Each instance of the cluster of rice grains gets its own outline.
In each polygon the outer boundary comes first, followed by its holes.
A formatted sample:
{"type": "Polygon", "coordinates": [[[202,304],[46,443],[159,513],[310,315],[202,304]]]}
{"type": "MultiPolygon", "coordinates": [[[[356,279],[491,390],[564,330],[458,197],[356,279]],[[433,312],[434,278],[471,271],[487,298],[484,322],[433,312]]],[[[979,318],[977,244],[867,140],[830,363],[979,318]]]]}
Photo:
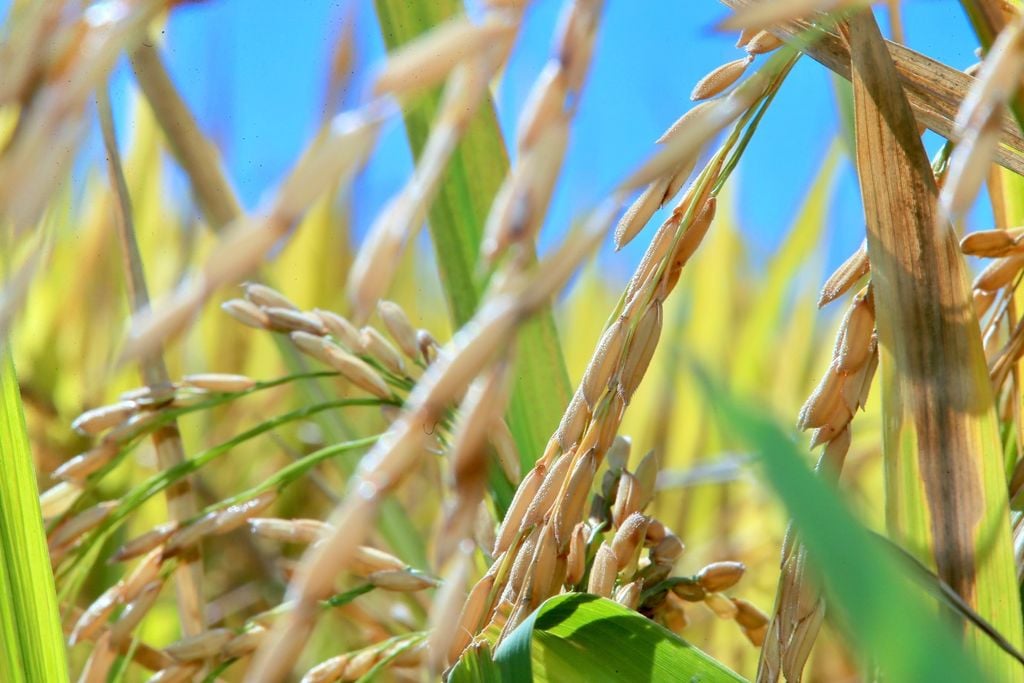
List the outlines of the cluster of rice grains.
{"type": "MultiPolygon", "coordinates": [[[[162,680],[182,680],[256,650],[247,675],[254,681],[278,681],[290,673],[324,606],[355,598],[335,593],[337,574],[348,571],[373,588],[414,592],[438,585],[436,579],[364,544],[381,504],[427,452],[446,452],[450,493],[434,544],[436,567],[443,578],[430,604],[428,628],[331,658],[306,673],[306,681],[350,680],[384,664],[414,664],[440,674],[491,624],[506,634],[545,599],[564,590],[586,590],[610,597],[677,630],[686,625],[685,602],[702,602],[720,617],[734,619],[752,643],[761,644],[768,628],[768,617],[744,600],[724,595],[744,573],[739,562],[715,562],[692,576],[672,575],[684,545],[661,521],[643,513],[653,494],[657,463],[651,454],[629,469],[628,442],[615,434],[660,340],[665,302],[714,219],[718,193],[796,57],[791,49],[778,50],[752,78],[739,79],[751,60],[780,46],[768,33],[741,39],[749,57],[714,71],[696,87],[694,99],[706,99],[665,131],[652,158],[613,191],[554,252],[534,263],[532,241],[543,220],[589,65],[602,5],[598,0],[568,0],[556,38],[554,54],[539,76],[518,124],[516,161],[490,210],[480,259],[492,269],[490,285],[474,317],[443,346],[412,326],[399,306],[380,300],[390,285],[397,257],[425,217],[450,154],[517,33],[524,3],[493,2],[476,23],[458,17],[391,55],[377,77],[373,102],[336,120],[257,215],[238,219],[209,265],[169,301],[138,320],[127,355],[143,356],[183,327],[214,289],[250,271],[332,179],[350,176],[365,160],[391,100],[405,101],[425,88],[447,81],[441,107],[413,176],[375,222],[349,276],[352,319],[324,310],[303,311],[268,286],[246,284],[245,297],[224,302],[223,310],[250,327],[286,334],[294,346],[370,395],[361,405],[381,405],[391,422],[384,434],[351,444],[369,446],[338,507],[327,521],[260,518],[282,486],[297,479],[308,467],[263,483],[186,520],[155,529],[117,551],[115,562],[142,557],[138,565],[83,613],[71,639],[97,639],[86,680],[98,680],[154,600],[173,562],[199,540],[249,523],[256,535],[309,548],[293,570],[286,600],[278,609],[250,618],[240,630],[212,629],[164,649],[135,648],[162,680]],[[656,232],[606,329],[577,391],[543,454],[520,481],[519,460],[503,418],[516,328],[548,302],[608,234],[625,193],[642,190],[614,230],[617,248],[634,239],[657,210],[681,192],[709,138],[732,125],[732,131],[692,181],[656,232]],[[487,459],[492,452],[508,480],[520,485],[496,533],[485,502],[487,459]],[[363,324],[375,309],[387,333],[363,324]],[[479,563],[490,566],[465,595],[479,563]]],[[[43,495],[49,510],[71,510],[83,484],[102,476],[134,439],[162,419],[275,385],[232,376],[192,376],[161,391],[148,388],[86,415],[76,424],[92,434],[107,430],[98,446],[59,471],[68,480],[43,495]]],[[[97,542],[138,503],[224,451],[213,449],[121,498],[78,512],[55,525],[51,541],[57,553],[85,552],[79,541],[97,542]]],[[[823,406],[822,439],[839,441],[846,423],[823,406]]],[[[863,370],[842,365],[843,378],[863,370]]]]}
{"type": "MultiPolygon", "coordinates": [[[[212,663],[228,663],[255,650],[279,609],[256,615],[238,629],[214,628],[185,638],[160,650],[134,644],[134,630],[152,607],[175,566],[205,538],[223,535],[248,523],[255,535],[278,542],[311,546],[333,531],[332,526],[316,520],[259,518],[274,502],[280,490],[309,468],[304,466],[211,506],[191,519],[164,524],[123,544],[109,557],[112,563],[139,562],[81,613],[72,610],[68,646],[91,640],[95,643],[81,680],[105,680],[117,654],[134,650],[138,662],[158,672],[154,681],[188,680],[212,663]]],[[[220,448],[195,456],[188,464],[170,469],[122,497],[78,510],[76,504],[141,438],[182,413],[205,409],[284,382],[257,383],[241,375],[196,374],[162,387],[146,387],[124,393],[118,402],[82,413],[72,424],[78,433],[99,438],[97,446],[65,463],[51,474],[62,481],[41,495],[44,516],[51,521],[49,536],[51,557],[59,576],[71,576],[92,561],[82,557],[145,499],[174,484],[227,448],[220,448]]],[[[414,381],[437,355],[438,346],[430,332],[413,328],[403,310],[392,302],[380,302],[379,316],[392,341],[371,325],[358,329],[339,314],[322,310],[303,312],[276,290],[252,282],[245,286],[245,298],[224,302],[223,310],[247,325],[288,335],[298,349],[327,365],[354,386],[374,397],[360,402],[394,410],[414,381]]],[[[363,587],[408,593],[435,587],[438,580],[381,550],[366,546],[356,547],[348,571],[363,580],[363,587]]],[[[396,666],[416,664],[422,638],[410,636],[376,645],[328,662],[310,673],[310,680],[356,679],[385,658],[396,666]]],[[[499,410],[490,428],[491,439],[503,446],[495,450],[512,478],[519,460],[509,440],[494,437],[508,434],[499,410]]],[[[435,451],[442,445],[436,438],[432,447],[435,451]]],[[[324,604],[339,604],[329,596],[324,604]]]]}
{"type": "MultiPolygon", "coordinates": [[[[547,455],[527,474],[498,532],[492,554],[495,559],[489,570],[473,587],[462,609],[448,655],[453,661],[479,632],[507,634],[546,599],[564,590],[581,590],[608,598],[639,611],[678,632],[687,625],[684,602],[702,602],[721,618],[735,619],[750,640],[760,646],[767,626],[768,617],[747,601],[726,596],[723,592],[733,587],[743,575],[744,566],[736,562],[714,562],[690,577],[671,576],[684,549],[682,541],[657,518],[643,514],[653,496],[658,464],[653,452],[644,457],[632,472],[628,467],[630,441],[618,436],[610,443],[594,443],[582,434],[576,447],[555,458],[560,449],[555,438],[547,455]],[[599,493],[591,494],[600,458],[597,453],[605,453],[606,464],[599,493]]],[[[598,426],[589,431],[592,440],[602,429],[598,426]]]]}

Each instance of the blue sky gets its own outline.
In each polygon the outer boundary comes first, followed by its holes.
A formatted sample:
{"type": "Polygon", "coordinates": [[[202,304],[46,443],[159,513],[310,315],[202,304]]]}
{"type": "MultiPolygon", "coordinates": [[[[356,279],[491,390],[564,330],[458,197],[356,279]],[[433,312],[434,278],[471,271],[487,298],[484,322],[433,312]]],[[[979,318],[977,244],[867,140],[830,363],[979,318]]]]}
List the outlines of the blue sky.
{"type": "MultiPolygon", "coordinates": [[[[368,73],[383,51],[370,0],[346,2],[331,0],[211,0],[178,7],[172,14],[163,38],[171,72],[204,129],[217,140],[245,204],[251,207],[286,172],[321,119],[328,60],[344,21],[355,18],[358,55],[357,75],[348,97],[351,104],[365,92],[368,73]]],[[[595,202],[643,156],[663,130],[690,106],[688,95],[694,83],[710,69],[743,55],[734,47],[735,35],[716,33],[711,27],[727,13],[716,0],[607,0],[592,71],[577,115],[566,165],[542,239],[542,247],[553,242],[579,213],[595,202]]],[[[753,253],[768,254],[785,231],[839,126],[829,73],[809,59],[803,59],[786,82],[732,182],[737,195],[739,216],[753,253]]],[[[505,133],[511,135],[521,103],[550,51],[551,34],[562,3],[557,0],[536,0],[527,16],[524,30],[497,93],[499,117],[505,133]]],[[[961,69],[974,61],[974,40],[956,0],[906,0],[903,5],[910,46],[961,69]]],[[[377,210],[408,174],[411,162],[401,125],[390,126],[372,163],[356,183],[355,208],[356,231],[364,230],[377,210]]],[[[844,163],[829,221],[830,264],[841,260],[858,244],[864,233],[857,189],[848,163],[844,163]]],[[[618,256],[603,255],[607,266],[626,273],[639,257],[639,243],[618,256]]],[[[115,79],[115,92],[122,104],[129,80],[123,67],[115,79]]],[[[982,209],[970,221],[982,228],[990,221],[982,209]]],[[[120,117],[122,137],[130,136],[130,122],[120,117]]],[[[929,137],[930,153],[937,148],[937,138],[929,137]]]]}

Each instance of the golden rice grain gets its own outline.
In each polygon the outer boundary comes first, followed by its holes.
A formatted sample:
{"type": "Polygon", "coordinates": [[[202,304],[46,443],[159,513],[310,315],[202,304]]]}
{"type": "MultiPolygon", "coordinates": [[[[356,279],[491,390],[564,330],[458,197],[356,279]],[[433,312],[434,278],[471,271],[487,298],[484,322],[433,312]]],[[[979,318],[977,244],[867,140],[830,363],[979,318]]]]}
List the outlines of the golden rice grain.
{"type": "Polygon", "coordinates": [[[668,534],[651,549],[651,555],[652,561],[666,563],[674,563],[681,556],[685,549],[683,542],[674,534],[668,534]]]}
{"type": "Polygon", "coordinates": [[[421,357],[424,363],[428,364],[432,363],[436,356],[440,346],[430,332],[424,329],[419,329],[416,334],[417,344],[420,351],[421,357]]]}
{"type": "Polygon", "coordinates": [[[68,638],[68,645],[73,648],[77,643],[93,639],[104,625],[107,620],[118,606],[122,596],[122,583],[116,583],[105,591],[84,610],[76,622],[68,638]]]}
{"type": "Polygon", "coordinates": [[[114,500],[98,503],[60,524],[48,535],[48,546],[53,550],[77,541],[82,535],[95,528],[105,521],[117,506],[119,501],[114,500]]]}
{"type": "Polygon", "coordinates": [[[499,528],[495,545],[492,554],[496,556],[508,550],[523,524],[523,519],[535,499],[547,473],[547,468],[543,462],[538,462],[527,474],[517,489],[499,528]]]}
{"type": "Polygon", "coordinates": [[[635,469],[634,473],[641,496],[639,501],[640,509],[644,509],[654,497],[656,490],[656,486],[657,476],[660,469],[659,461],[655,451],[651,450],[640,461],[635,469]]]}
{"type": "Polygon", "coordinates": [[[746,569],[743,563],[731,561],[713,562],[701,569],[697,576],[697,580],[708,593],[718,593],[734,586],[742,577],[746,569]]]}
{"type": "Polygon", "coordinates": [[[278,495],[276,490],[270,490],[250,499],[227,507],[216,512],[214,517],[213,534],[223,534],[238,528],[273,504],[278,495]]]}
{"type": "Polygon", "coordinates": [[[663,314],[661,300],[654,300],[640,319],[627,348],[624,353],[619,374],[619,391],[627,405],[644,375],[657,347],[662,327],[663,314]]]}
{"type": "Polygon", "coordinates": [[[411,360],[417,360],[421,354],[416,331],[402,307],[391,301],[380,301],[378,305],[378,313],[387,330],[404,354],[411,360]]]}
{"type": "Polygon", "coordinates": [[[278,307],[267,307],[262,310],[267,316],[271,327],[283,332],[301,331],[320,336],[327,334],[327,329],[318,316],[290,309],[278,307]]]}
{"type": "Polygon", "coordinates": [[[566,568],[565,584],[570,587],[576,586],[582,579],[586,570],[587,536],[588,528],[585,522],[580,522],[574,528],[570,540],[566,568]]]}
{"type": "Polygon", "coordinates": [[[387,385],[374,368],[364,361],[330,342],[325,342],[323,346],[325,358],[330,365],[349,381],[377,398],[388,400],[392,394],[387,385]]]}
{"type": "Polygon", "coordinates": [[[506,596],[512,600],[517,600],[525,582],[529,576],[529,568],[532,562],[542,530],[539,525],[529,527],[530,531],[526,535],[514,558],[509,573],[508,583],[506,587],[506,596]]]}
{"type": "Polygon", "coordinates": [[[636,580],[619,587],[615,592],[614,600],[628,609],[635,610],[639,607],[643,582],[642,580],[636,580]]]}
{"type": "MultiPolygon", "coordinates": [[[[73,482],[62,481],[40,494],[40,508],[44,520],[52,519],[65,513],[77,500],[83,492],[82,486],[73,482]]],[[[54,475],[55,478],[61,478],[54,475]]]]}
{"type": "Polygon", "coordinates": [[[616,528],[621,527],[629,517],[640,511],[640,504],[643,494],[634,475],[627,471],[623,471],[620,477],[612,509],[613,522],[616,528]]]}
{"type": "Polygon", "coordinates": [[[1018,273],[1024,265],[1024,256],[1016,255],[998,259],[989,264],[974,280],[973,287],[982,291],[994,292],[1009,284],[1018,273]]]}
{"type": "Polygon", "coordinates": [[[263,310],[253,303],[243,299],[232,299],[222,303],[221,308],[224,312],[243,324],[258,329],[266,329],[270,327],[270,322],[269,318],[263,310]]]}
{"type": "Polygon", "coordinates": [[[263,284],[252,282],[248,282],[243,284],[244,295],[247,300],[258,307],[263,308],[276,308],[289,309],[295,311],[299,311],[299,309],[295,304],[279,291],[263,284]]]}
{"type": "Polygon", "coordinates": [[[719,66],[704,77],[695,85],[690,95],[690,99],[695,101],[708,99],[719,94],[729,87],[739,79],[753,60],[750,55],[719,66]]]}
{"type": "Polygon", "coordinates": [[[842,264],[836,270],[827,280],[822,288],[817,305],[820,308],[840,297],[852,288],[870,269],[867,253],[866,239],[861,244],[857,251],[853,254],[842,264]]]}
{"type": "Polygon", "coordinates": [[[578,442],[583,433],[584,428],[590,416],[590,412],[582,386],[574,394],[565,412],[556,431],[556,437],[563,451],[568,451],[578,442]]]}
{"type": "Polygon", "coordinates": [[[366,353],[381,364],[385,369],[398,376],[406,376],[405,364],[401,356],[394,346],[384,338],[379,331],[372,327],[367,326],[361,329],[360,336],[362,347],[366,353]]]}
{"type": "Polygon", "coordinates": [[[690,602],[702,602],[707,596],[705,589],[695,580],[688,579],[674,583],[671,588],[672,592],[681,599],[690,602]]]}
{"type": "Polygon", "coordinates": [[[750,602],[739,598],[730,598],[737,609],[735,620],[741,626],[748,629],[757,629],[767,625],[769,621],[769,617],[762,611],[750,602]]]}
{"type": "Polygon", "coordinates": [[[122,580],[119,599],[123,602],[130,602],[136,599],[145,587],[158,578],[159,572],[162,566],[163,558],[161,549],[157,548],[148,553],[132,571],[122,580]]]}
{"type": "Polygon", "coordinates": [[[744,48],[754,37],[761,32],[755,28],[743,28],[740,33],[735,46],[737,48],[744,48]]]}
{"type": "Polygon", "coordinates": [[[538,606],[562,585],[564,577],[564,563],[558,571],[559,564],[557,560],[558,552],[555,539],[555,530],[553,524],[545,524],[541,531],[529,570],[530,576],[527,599],[529,605],[534,608],[538,606]]]}
{"type": "Polygon", "coordinates": [[[831,366],[825,373],[822,379],[801,410],[798,420],[798,428],[802,430],[819,427],[827,423],[836,406],[841,403],[841,375],[831,366]]]}
{"type": "Polygon", "coordinates": [[[302,331],[293,331],[288,335],[293,344],[302,352],[314,359],[327,365],[330,365],[324,347],[324,337],[306,332],[302,331]]]}
{"type": "Polygon", "coordinates": [[[514,485],[519,485],[521,478],[521,458],[513,436],[508,425],[504,419],[500,418],[493,421],[491,425],[491,430],[488,436],[489,441],[494,448],[500,466],[506,478],[514,485]]]}
{"type": "Polygon", "coordinates": [[[315,309],[313,314],[317,316],[334,339],[338,343],[351,353],[363,353],[363,349],[358,328],[342,316],[332,311],[320,309],[315,309]]]}
{"type": "Polygon", "coordinates": [[[628,333],[628,329],[620,316],[608,327],[599,341],[596,349],[580,383],[580,392],[588,407],[593,410],[599,398],[608,388],[610,379],[619,362],[628,333]]]}
{"type": "Polygon", "coordinates": [[[616,226],[614,234],[614,245],[617,252],[634,239],[643,229],[657,210],[661,207],[665,200],[672,178],[663,176],[648,185],[627,210],[616,226]]]}
{"type": "Polygon", "coordinates": [[[738,613],[738,609],[729,598],[720,593],[709,593],[704,599],[704,604],[720,618],[725,619],[735,619],[738,613]]]}
{"type": "Polygon", "coordinates": [[[332,528],[321,520],[305,519],[250,518],[247,522],[254,533],[262,537],[278,541],[290,543],[311,544],[316,542],[331,532],[332,528]]]}
{"type": "Polygon", "coordinates": [[[616,472],[620,472],[627,467],[631,450],[632,441],[630,437],[621,435],[616,437],[605,456],[610,471],[616,472]]]}
{"type": "Polygon", "coordinates": [[[743,47],[748,54],[753,55],[761,55],[775,50],[783,44],[782,40],[769,31],[765,30],[759,32],[748,42],[743,47]]]}
{"type": "Polygon", "coordinates": [[[189,374],[182,378],[182,383],[187,386],[202,390],[220,393],[231,393],[243,391],[251,388],[255,385],[255,381],[245,375],[220,373],[189,374]]]}
{"type": "Polygon", "coordinates": [[[453,434],[450,455],[451,468],[457,488],[461,482],[482,478],[485,473],[484,451],[489,433],[495,423],[501,421],[507,401],[507,384],[508,364],[500,361],[487,370],[471,384],[460,406],[453,434]]]}
{"type": "Polygon", "coordinates": [[[610,546],[602,544],[597,551],[592,566],[587,591],[592,594],[608,598],[612,597],[617,571],[618,561],[610,546]]]}
{"type": "Polygon", "coordinates": [[[300,683],[332,683],[340,679],[344,673],[350,657],[346,654],[341,654],[331,658],[315,666],[304,674],[300,683]]]}
{"type": "Polygon", "coordinates": [[[78,416],[71,424],[73,430],[84,435],[95,435],[105,430],[120,424],[135,414],[139,406],[133,401],[122,401],[117,403],[99,407],[85,412],[78,416]]]}
{"type": "Polygon", "coordinates": [[[869,288],[855,299],[841,325],[841,334],[836,357],[836,370],[842,373],[854,372],[863,366],[872,350],[871,342],[874,334],[875,321],[873,299],[869,288]]]}
{"type": "Polygon", "coordinates": [[[474,585],[462,608],[457,624],[452,635],[452,641],[447,654],[447,661],[452,662],[456,661],[463,651],[470,643],[473,637],[483,625],[482,622],[485,615],[489,595],[494,585],[495,577],[490,572],[474,585]]]}
{"type": "Polygon", "coordinates": [[[590,449],[577,460],[555,507],[553,521],[554,541],[560,555],[567,551],[573,530],[581,520],[597,467],[597,454],[595,449],[590,449]]]}
{"type": "Polygon", "coordinates": [[[973,232],[964,236],[960,242],[961,251],[967,255],[992,258],[996,258],[1008,255],[1012,251],[1018,248],[1018,237],[1004,230],[987,230],[973,232]]]}
{"type": "Polygon", "coordinates": [[[649,519],[639,512],[634,512],[623,521],[613,538],[611,547],[617,561],[617,571],[621,571],[633,562],[643,543],[649,519]]]}
{"type": "Polygon", "coordinates": [[[567,454],[558,458],[549,469],[523,518],[520,529],[524,529],[542,521],[551,509],[556,501],[569,472],[574,459],[567,454]]]}
{"type": "Polygon", "coordinates": [[[717,197],[709,197],[694,217],[691,223],[680,238],[673,253],[669,268],[667,289],[670,291],[674,288],[683,268],[703,241],[716,214],[717,204],[717,197]]]}
{"type": "Polygon", "coordinates": [[[113,460],[119,452],[117,445],[111,441],[105,441],[92,449],[73,457],[54,470],[51,474],[52,478],[62,480],[66,483],[71,482],[79,482],[100,469],[113,460]]]}
{"type": "Polygon", "coordinates": [[[115,623],[111,626],[110,633],[112,641],[115,645],[126,641],[137,626],[146,615],[155,603],[164,583],[160,580],[156,580],[144,587],[137,598],[128,604],[115,623]]]}
{"type": "Polygon", "coordinates": [[[126,561],[147,553],[163,543],[178,530],[180,525],[176,522],[169,522],[158,526],[140,536],[128,541],[115,552],[111,559],[118,562],[126,561]]]}

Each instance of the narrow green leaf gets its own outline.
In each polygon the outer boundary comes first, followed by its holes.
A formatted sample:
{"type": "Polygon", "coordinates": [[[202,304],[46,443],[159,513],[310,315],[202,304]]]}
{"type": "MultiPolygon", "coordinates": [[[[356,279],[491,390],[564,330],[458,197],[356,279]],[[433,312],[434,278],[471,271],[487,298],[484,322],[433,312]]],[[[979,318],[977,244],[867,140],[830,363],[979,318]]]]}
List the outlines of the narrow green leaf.
{"type": "Polygon", "coordinates": [[[63,638],[58,614],[54,582],[44,533],[38,493],[17,378],[9,345],[0,338],[0,442],[0,679],[9,683],[24,681],[66,681],[68,677],[63,638]]]}
{"type": "MultiPolygon", "coordinates": [[[[716,406],[721,424],[755,450],[761,459],[766,478],[782,498],[830,598],[829,604],[837,607],[858,648],[878,664],[885,681],[988,681],[944,620],[936,619],[935,608],[892,553],[886,553],[842,503],[837,494],[812,474],[805,463],[806,454],[781,428],[754,406],[740,402],[701,374],[710,401],[716,406]]],[[[1002,680],[1017,680],[1011,676],[1002,680]]]]}
{"type": "Polygon", "coordinates": [[[725,666],[649,619],[612,601],[589,594],[570,593],[550,598],[511,633],[495,651],[495,660],[500,668],[502,681],[603,681],[609,683],[643,681],[654,683],[661,681],[689,681],[695,683],[736,683],[744,680],[725,666]]]}
{"type": "MultiPolygon", "coordinates": [[[[492,201],[508,170],[508,157],[492,103],[488,99],[480,107],[455,151],[429,215],[429,226],[452,319],[457,326],[470,320],[478,305],[484,284],[478,266],[483,227],[492,201]]],[[[524,472],[540,456],[570,399],[572,392],[553,317],[549,308],[524,325],[519,333],[514,373],[515,381],[508,411],[509,425],[520,452],[524,472]]],[[[459,0],[432,0],[428,2],[408,2],[404,0],[376,0],[375,4],[385,42],[389,49],[397,48],[463,9],[459,0]]],[[[439,104],[439,92],[431,92],[405,112],[405,125],[414,155],[420,157],[439,104]]]]}
{"type": "MultiPolygon", "coordinates": [[[[972,304],[965,265],[951,226],[938,215],[936,184],[909,105],[873,15],[863,11],[850,18],[850,39],[859,173],[866,220],[879,342],[887,521],[891,535],[920,558],[1018,649],[1024,639],[1009,524],[1009,505],[994,402],[981,337],[972,304]]],[[[970,632],[979,655],[989,670],[1008,680],[1020,675],[1019,665],[991,642],[970,632]]]]}

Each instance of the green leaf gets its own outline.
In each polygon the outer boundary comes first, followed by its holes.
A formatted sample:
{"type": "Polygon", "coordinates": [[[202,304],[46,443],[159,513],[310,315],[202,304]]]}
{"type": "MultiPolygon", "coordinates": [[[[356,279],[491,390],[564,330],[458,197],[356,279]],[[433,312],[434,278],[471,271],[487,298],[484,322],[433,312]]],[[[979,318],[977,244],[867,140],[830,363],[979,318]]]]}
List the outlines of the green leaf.
{"type": "MultiPolygon", "coordinates": [[[[482,103],[452,157],[437,198],[429,213],[429,226],[452,319],[456,327],[466,323],[476,310],[485,284],[478,266],[483,227],[492,201],[508,170],[508,157],[492,103],[488,99],[482,103]]],[[[514,372],[515,380],[508,411],[509,425],[518,447],[524,473],[542,453],[571,397],[572,392],[551,309],[546,309],[522,327],[519,333],[514,372]]],[[[404,0],[377,0],[375,4],[385,42],[389,50],[400,46],[463,9],[459,0],[432,0],[428,2],[408,2],[404,0]]],[[[405,111],[405,125],[414,155],[418,158],[424,146],[439,104],[440,94],[434,90],[405,111]]],[[[510,498],[511,490],[506,486],[503,495],[510,498]]]]}
{"type": "MultiPolygon", "coordinates": [[[[577,680],[631,683],[635,681],[691,681],[695,683],[740,682],[742,678],[709,656],[647,618],[612,601],[589,594],[570,593],[550,598],[507,637],[497,649],[495,656],[503,681],[558,681],[577,680]]],[[[456,680],[471,681],[480,679],[462,677],[456,680]]],[[[467,666],[480,668],[479,662],[467,666]]]]}
{"type": "Polygon", "coordinates": [[[9,345],[0,338],[0,460],[0,680],[10,683],[25,681],[67,681],[68,677],[63,640],[57,607],[55,588],[43,526],[38,493],[17,378],[9,345]]]}
{"type": "Polygon", "coordinates": [[[874,659],[888,681],[983,681],[987,679],[946,622],[937,618],[934,603],[926,599],[921,588],[890,553],[886,553],[843,504],[834,490],[830,490],[804,463],[806,454],[781,428],[757,408],[737,400],[699,372],[723,426],[751,446],[761,458],[766,478],[782,498],[831,600],[829,604],[837,607],[859,651],[874,659]]]}

